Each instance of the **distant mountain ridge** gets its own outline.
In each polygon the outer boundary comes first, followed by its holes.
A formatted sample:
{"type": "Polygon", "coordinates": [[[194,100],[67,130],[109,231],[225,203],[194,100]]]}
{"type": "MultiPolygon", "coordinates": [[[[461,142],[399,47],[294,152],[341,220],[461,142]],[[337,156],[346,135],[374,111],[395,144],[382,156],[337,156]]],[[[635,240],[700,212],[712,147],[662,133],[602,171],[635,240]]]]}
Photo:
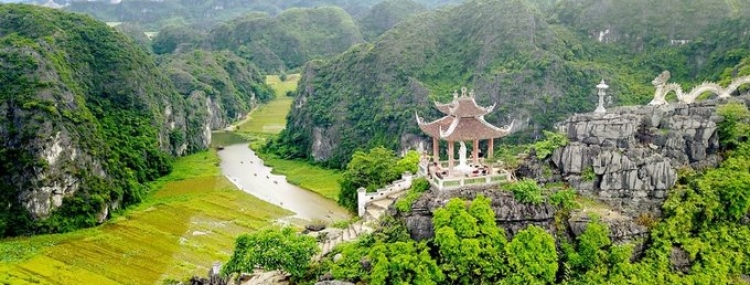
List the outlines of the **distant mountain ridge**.
{"type": "MultiPolygon", "coordinates": [[[[194,23],[204,25],[208,25],[238,17],[251,12],[262,12],[271,15],[277,15],[290,8],[313,8],[327,6],[337,6],[345,10],[356,18],[366,14],[371,7],[381,2],[381,0],[311,0],[307,1],[299,0],[265,0],[251,1],[229,0],[177,0],[155,1],[137,1],[123,0],[114,6],[110,1],[80,1],[71,2],[67,9],[72,11],[88,13],[101,20],[109,22],[137,22],[142,25],[157,28],[171,22],[194,23]]],[[[426,7],[433,8],[462,2],[464,0],[415,0],[426,7]]],[[[61,2],[57,4],[66,4],[61,2]]]]}

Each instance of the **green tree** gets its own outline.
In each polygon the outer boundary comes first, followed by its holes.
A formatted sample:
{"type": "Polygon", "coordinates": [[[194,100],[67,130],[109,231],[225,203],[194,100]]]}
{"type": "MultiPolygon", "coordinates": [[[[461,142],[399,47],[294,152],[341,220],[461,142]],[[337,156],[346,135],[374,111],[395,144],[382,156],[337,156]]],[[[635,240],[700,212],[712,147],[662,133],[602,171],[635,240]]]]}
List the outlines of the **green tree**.
{"type": "Polygon", "coordinates": [[[747,124],[750,119],[750,112],[744,104],[738,103],[729,103],[718,108],[718,114],[722,116],[723,120],[718,124],[718,131],[720,135],[720,142],[722,147],[730,149],[738,146],[742,141],[747,139],[750,132],[750,125],[747,124]]]}
{"type": "Polygon", "coordinates": [[[397,162],[394,152],[382,147],[376,147],[367,152],[359,151],[354,154],[346,169],[340,182],[341,188],[338,202],[344,207],[352,211],[356,211],[357,205],[357,189],[363,187],[370,191],[374,191],[390,182],[399,178],[400,174],[395,167],[397,162]]]}
{"type": "Polygon", "coordinates": [[[444,208],[439,209],[434,212],[433,223],[436,232],[434,242],[437,247],[439,256],[438,262],[452,284],[467,284],[490,283],[498,281],[507,270],[504,255],[504,248],[507,242],[504,232],[495,224],[495,215],[489,199],[480,195],[469,205],[468,210],[463,200],[457,198],[451,199],[444,208]]]}
{"type": "Polygon", "coordinates": [[[558,255],[556,250],[554,238],[548,233],[542,229],[533,225],[518,233],[506,248],[506,253],[508,257],[508,264],[511,272],[505,282],[511,284],[546,284],[554,281],[558,267],[558,255]]]}
{"type": "Polygon", "coordinates": [[[415,174],[418,170],[418,164],[420,160],[420,155],[417,151],[409,150],[402,158],[397,161],[394,172],[399,173],[409,172],[415,174]]]}
{"type": "Polygon", "coordinates": [[[282,270],[295,277],[301,277],[306,271],[309,266],[312,256],[319,251],[316,240],[312,236],[298,234],[291,228],[285,228],[283,229],[269,229],[260,231],[250,234],[244,234],[238,237],[235,244],[235,248],[232,256],[222,270],[222,274],[226,276],[232,273],[252,272],[258,266],[266,270],[282,270]]]}
{"type": "Polygon", "coordinates": [[[563,246],[567,260],[566,266],[573,271],[584,272],[603,265],[607,259],[608,254],[605,250],[611,243],[609,236],[609,229],[602,223],[597,221],[593,221],[587,225],[586,229],[577,239],[577,251],[568,245],[563,246]]]}
{"type": "Polygon", "coordinates": [[[372,271],[370,275],[368,284],[375,285],[398,284],[435,285],[444,280],[444,276],[440,269],[429,253],[429,249],[424,242],[417,243],[413,241],[406,242],[384,243],[377,243],[371,250],[368,256],[372,263],[372,271]]]}

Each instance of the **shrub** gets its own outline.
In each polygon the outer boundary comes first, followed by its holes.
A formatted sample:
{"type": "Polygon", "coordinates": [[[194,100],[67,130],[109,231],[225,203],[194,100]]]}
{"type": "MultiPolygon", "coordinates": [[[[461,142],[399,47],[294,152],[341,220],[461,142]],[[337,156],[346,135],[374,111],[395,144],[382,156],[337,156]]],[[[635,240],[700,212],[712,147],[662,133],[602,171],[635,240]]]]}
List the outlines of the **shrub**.
{"type": "Polygon", "coordinates": [[[542,193],[542,189],[533,179],[524,178],[524,179],[515,183],[507,185],[508,190],[512,191],[516,199],[524,203],[538,204],[543,201],[542,193]]]}
{"type": "Polygon", "coordinates": [[[568,145],[568,139],[565,134],[557,133],[548,131],[544,131],[545,139],[537,142],[532,146],[536,152],[537,159],[544,159],[550,155],[551,155],[554,150],[560,147],[568,145]]]}
{"type": "Polygon", "coordinates": [[[270,229],[248,234],[241,235],[237,238],[234,251],[232,256],[222,270],[222,275],[226,276],[232,273],[252,272],[258,265],[265,270],[282,270],[293,276],[298,277],[303,276],[308,267],[312,257],[319,250],[315,238],[310,236],[297,234],[290,228],[282,229],[270,229]]]}
{"type": "Polygon", "coordinates": [[[744,104],[738,103],[729,103],[718,108],[718,114],[722,116],[724,120],[718,124],[718,129],[721,145],[725,148],[732,149],[740,145],[740,143],[747,140],[748,134],[750,134],[750,127],[747,123],[750,118],[750,112],[744,104]]]}
{"type": "Polygon", "coordinates": [[[570,189],[560,190],[556,191],[550,195],[549,199],[551,203],[559,209],[564,209],[568,210],[578,208],[581,206],[575,200],[576,195],[575,191],[570,189]]]}
{"type": "Polygon", "coordinates": [[[588,181],[590,182],[595,180],[596,178],[596,174],[592,166],[590,166],[585,168],[584,168],[581,174],[581,179],[584,181],[588,181]]]}
{"type": "Polygon", "coordinates": [[[398,200],[395,205],[397,210],[400,212],[406,213],[411,210],[411,205],[420,197],[423,192],[427,191],[430,187],[429,181],[423,178],[418,178],[412,182],[412,184],[405,197],[398,200]]]}

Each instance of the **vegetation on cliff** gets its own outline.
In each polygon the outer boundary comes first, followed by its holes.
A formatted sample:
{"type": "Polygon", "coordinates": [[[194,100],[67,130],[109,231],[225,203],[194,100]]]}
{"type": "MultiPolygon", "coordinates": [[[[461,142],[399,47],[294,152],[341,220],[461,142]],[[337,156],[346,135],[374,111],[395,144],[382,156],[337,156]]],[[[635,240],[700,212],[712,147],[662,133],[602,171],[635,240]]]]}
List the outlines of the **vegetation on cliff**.
{"type": "MultiPolygon", "coordinates": [[[[169,84],[165,84],[152,59],[123,35],[87,17],[44,8],[8,4],[0,6],[0,63],[4,71],[0,79],[0,132],[3,138],[0,156],[0,179],[2,200],[10,202],[10,207],[0,208],[0,235],[13,235],[70,230],[77,227],[94,225],[97,221],[96,215],[114,204],[125,206],[140,201],[147,191],[143,183],[170,172],[170,154],[177,146],[158,138],[167,131],[161,124],[165,119],[164,109],[175,95],[169,84]],[[28,191],[46,185],[54,187],[53,181],[63,185],[57,190],[63,206],[43,221],[37,221],[40,212],[30,214],[28,208],[43,207],[53,198],[28,191]],[[48,154],[55,144],[74,153],[71,161],[56,161],[62,150],[48,154]],[[40,173],[53,171],[58,177],[46,177],[40,173]],[[75,180],[75,185],[60,176],[75,180]]],[[[186,126],[173,132],[184,134],[186,126]]]]}
{"type": "MultiPolygon", "coordinates": [[[[196,50],[188,53],[171,55],[163,59],[163,65],[177,92],[191,101],[197,101],[197,105],[204,104],[207,99],[210,103],[208,107],[215,113],[212,117],[211,129],[219,129],[240,118],[260,103],[266,103],[275,96],[266,84],[264,79],[254,65],[228,51],[216,52],[196,50]]],[[[195,111],[199,111],[201,107],[197,107],[195,111]]]]}
{"type": "Polygon", "coordinates": [[[141,201],[149,190],[144,184],[170,172],[172,155],[184,155],[206,148],[210,140],[209,127],[219,127],[250,109],[254,97],[259,103],[272,97],[253,66],[228,52],[206,53],[198,52],[165,59],[166,64],[157,64],[153,57],[124,34],[86,16],[26,5],[2,4],[0,11],[0,112],[0,198],[10,204],[0,210],[0,236],[69,231],[76,228],[95,225],[107,219],[112,212],[141,201]],[[213,101],[213,105],[208,104],[205,97],[191,96],[198,91],[213,101]]]}

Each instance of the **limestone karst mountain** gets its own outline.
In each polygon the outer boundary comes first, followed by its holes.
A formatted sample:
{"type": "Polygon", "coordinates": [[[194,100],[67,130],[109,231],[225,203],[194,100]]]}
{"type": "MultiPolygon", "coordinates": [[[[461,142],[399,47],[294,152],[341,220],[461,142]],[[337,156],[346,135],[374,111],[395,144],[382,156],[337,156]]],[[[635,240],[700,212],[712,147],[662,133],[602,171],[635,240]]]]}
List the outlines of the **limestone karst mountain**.
{"type": "Polygon", "coordinates": [[[368,41],[371,41],[397,24],[418,13],[426,11],[426,8],[418,3],[411,0],[386,0],[373,6],[359,21],[362,33],[368,41]]]}
{"type": "MultiPolygon", "coordinates": [[[[7,207],[0,208],[0,236],[62,231],[95,224],[106,220],[111,212],[140,201],[148,191],[144,183],[170,172],[171,156],[187,154],[207,147],[211,139],[210,130],[244,114],[253,102],[247,98],[233,99],[240,90],[244,96],[261,100],[269,95],[255,70],[229,56],[206,56],[204,61],[218,61],[232,77],[203,83],[190,76],[189,59],[174,59],[171,70],[187,81],[179,83],[183,94],[178,93],[163,68],[157,65],[154,59],[125,35],[90,17],[46,8],[14,4],[2,4],[0,8],[0,110],[0,200],[8,202],[7,207]],[[225,89],[216,88],[221,80],[226,80],[225,89]]],[[[216,74],[218,67],[204,64],[202,68],[216,74]]]]}
{"type": "Polygon", "coordinates": [[[346,50],[353,45],[364,42],[363,38],[352,17],[343,9],[336,7],[323,7],[310,9],[290,9],[274,17],[263,14],[250,14],[219,25],[209,32],[205,45],[211,49],[218,50],[228,49],[249,60],[268,72],[277,72],[299,67],[309,60],[330,57],[346,50]]]}

